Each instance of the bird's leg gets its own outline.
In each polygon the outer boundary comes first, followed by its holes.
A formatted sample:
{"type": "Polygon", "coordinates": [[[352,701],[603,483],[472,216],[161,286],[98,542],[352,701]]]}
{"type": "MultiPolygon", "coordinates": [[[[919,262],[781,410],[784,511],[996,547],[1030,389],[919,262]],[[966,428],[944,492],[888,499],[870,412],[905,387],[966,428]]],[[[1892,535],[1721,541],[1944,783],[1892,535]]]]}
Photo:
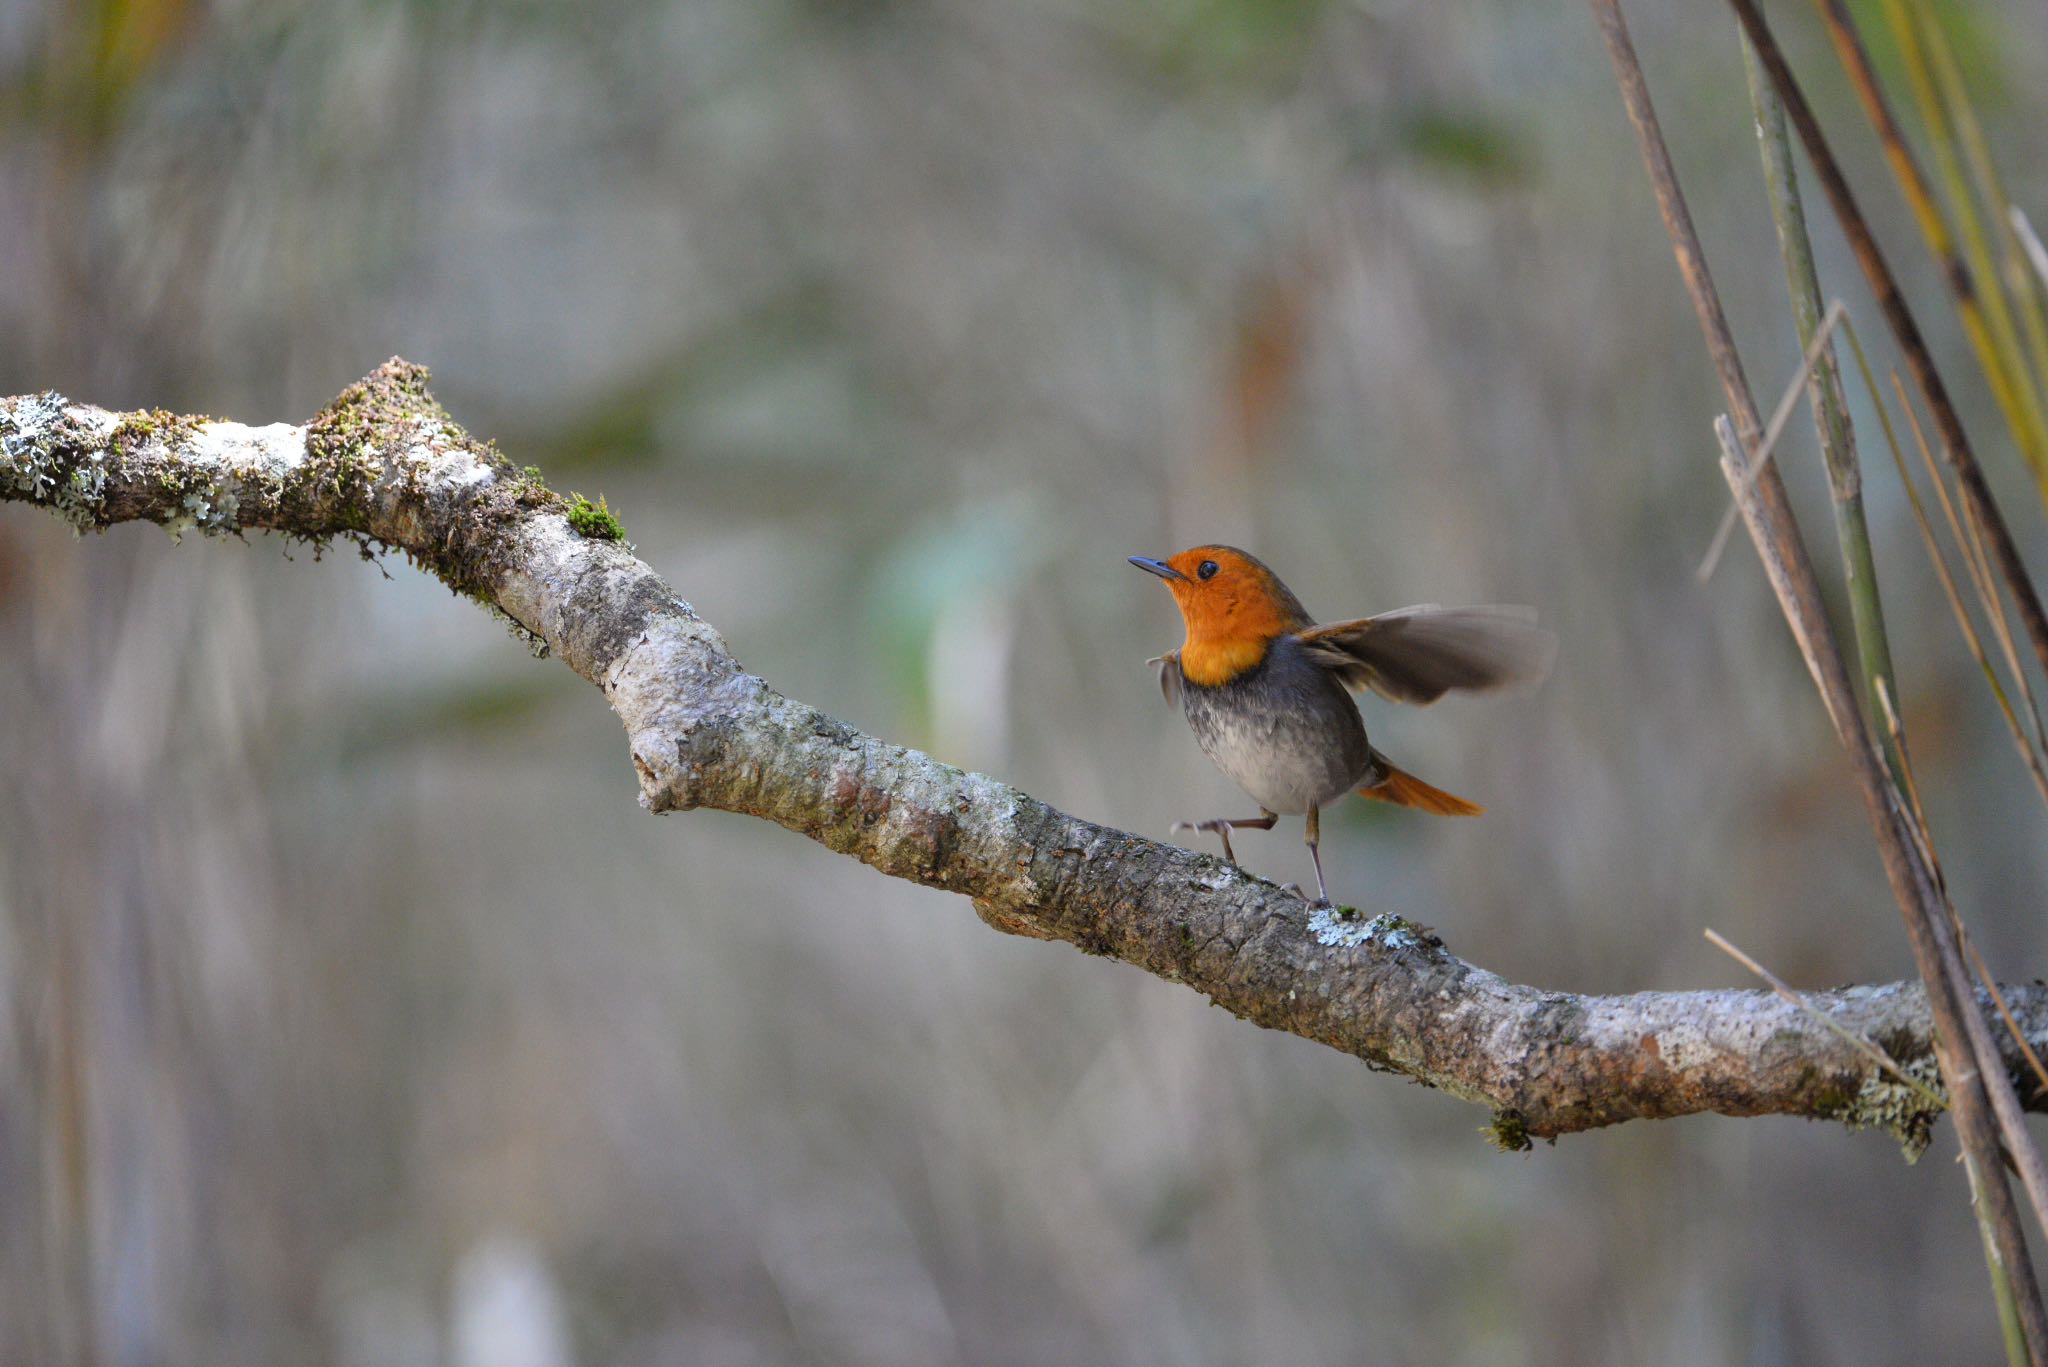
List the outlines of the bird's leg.
{"type": "Polygon", "coordinates": [[[1272,829],[1277,821],[1277,815],[1262,808],[1260,818],[1214,818],[1196,822],[1176,821],[1170,831],[1176,835],[1183,830],[1193,830],[1218,834],[1221,839],[1226,860],[1232,864],[1236,863],[1228,832],[1233,828],[1272,829]]]}
{"type": "Polygon", "coordinates": [[[1319,851],[1319,808],[1311,804],[1306,815],[1305,839],[1313,862],[1319,891],[1318,906],[1327,907],[1331,905],[1324,880],[1319,851]]]}

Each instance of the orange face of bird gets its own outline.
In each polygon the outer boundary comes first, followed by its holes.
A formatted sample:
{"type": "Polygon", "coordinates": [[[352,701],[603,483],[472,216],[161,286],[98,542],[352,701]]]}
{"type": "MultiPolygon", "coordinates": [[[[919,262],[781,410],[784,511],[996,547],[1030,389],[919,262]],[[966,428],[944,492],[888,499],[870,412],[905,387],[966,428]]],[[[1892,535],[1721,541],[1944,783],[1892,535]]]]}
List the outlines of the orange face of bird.
{"type": "Polygon", "coordinates": [[[1179,658],[1183,677],[1196,685],[1213,686],[1224,683],[1261,663],[1274,639],[1309,627],[1311,621],[1299,601],[1263,563],[1244,551],[1220,544],[1190,548],[1163,561],[1132,556],[1131,563],[1165,580],[1183,616],[1187,634],[1179,658]]]}

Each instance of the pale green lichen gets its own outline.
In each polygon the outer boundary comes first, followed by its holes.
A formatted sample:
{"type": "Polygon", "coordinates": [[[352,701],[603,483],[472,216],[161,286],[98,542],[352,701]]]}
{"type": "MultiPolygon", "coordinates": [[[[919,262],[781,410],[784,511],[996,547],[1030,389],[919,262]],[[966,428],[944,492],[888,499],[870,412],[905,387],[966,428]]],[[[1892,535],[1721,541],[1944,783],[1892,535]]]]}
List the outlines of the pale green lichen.
{"type": "Polygon", "coordinates": [[[1308,921],[1308,928],[1319,944],[1329,947],[1355,948],[1377,944],[1392,951],[1442,943],[1425,927],[1419,926],[1393,913],[1383,913],[1366,921],[1355,907],[1343,906],[1331,907],[1326,906],[1313,909],[1308,921]]]}
{"type": "Polygon", "coordinates": [[[188,469],[185,473],[192,481],[182,492],[177,502],[182,512],[165,520],[162,525],[175,541],[181,539],[184,532],[195,530],[206,536],[223,538],[240,532],[240,496],[233,487],[210,471],[188,469]]]}
{"type": "Polygon", "coordinates": [[[1899,1144],[1908,1163],[1916,1162],[1930,1145],[1933,1125],[1946,1108],[1946,1097],[1935,1058],[1925,1055],[1902,1066],[1903,1073],[1944,1099],[1938,1107],[1919,1088],[1901,1081],[1886,1070],[1873,1070],[1858,1093],[1832,1116],[1852,1130],[1879,1129],[1891,1135],[1899,1144]]]}
{"type": "Polygon", "coordinates": [[[491,616],[501,623],[512,637],[526,648],[531,656],[536,659],[550,658],[551,648],[545,638],[525,626],[492,601],[485,600],[480,603],[491,616]]]}

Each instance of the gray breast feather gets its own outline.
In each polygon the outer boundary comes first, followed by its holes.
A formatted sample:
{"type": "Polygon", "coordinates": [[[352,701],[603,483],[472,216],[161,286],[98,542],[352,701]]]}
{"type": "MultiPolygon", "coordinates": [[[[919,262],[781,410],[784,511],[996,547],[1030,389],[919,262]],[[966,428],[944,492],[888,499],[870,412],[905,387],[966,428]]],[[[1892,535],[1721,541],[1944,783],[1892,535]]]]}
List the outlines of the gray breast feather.
{"type": "Polygon", "coordinates": [[[1266,810],[1296,814],[1336,798],[1362,781],[1372,770],[1372,753],[1355,705],[1338,681],[1303,657],[1297,643],[1283,637],[1260,666],[1225,685],[1207,687],[1186,682],[1174,656],[1161,657],[1161,687],[1170,700],[1177,697],[1204,753],[1266,810]]]}

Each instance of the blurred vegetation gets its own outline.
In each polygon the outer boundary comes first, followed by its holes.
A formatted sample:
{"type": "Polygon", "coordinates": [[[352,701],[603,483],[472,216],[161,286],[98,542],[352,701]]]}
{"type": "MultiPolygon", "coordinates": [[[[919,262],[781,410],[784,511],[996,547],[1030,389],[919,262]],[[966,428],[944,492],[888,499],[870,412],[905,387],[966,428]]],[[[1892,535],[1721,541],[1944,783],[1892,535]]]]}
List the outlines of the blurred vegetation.
{"type": "MultiPolygon", "coordinates": [[[[1356,803],[1325,821],[1332,888],[1436,926],[1456,950],[1517,979],[1598,992],[1736,982],[1698,931],[1711,923],[1798,985],[1908,977],[1910,964],[1838,756],[1754,565],[1735,555],[1703,589],[1692,574],[1722,512],[1709,372],[1584,9],[1572,5],[738,0],[493,6],[362,0],[253,6],[190,2],[0,8],[0,393],[53,387],[94,402],[298,421],[393,352],[430,365],[454,413],[559,487],[601,491],[645,555],[774,683],[876,732],[1000,774],[1087,816],[1154,833],[1237,800],[1158,699],[1143,660],[1176,640],[1171,605],[1122,560],[1218,538],[1257,549],[1326,617],[1431,600],[1533,602],[1566,643],[1551,685],[1531,698],[1400,713],[1366,703],[1376,742],[1425,776],[1488,803],[1483,822],[1437,823],[1356,803]]],[[[0,527],[0,1078],[0,1360],[8,1363],[1527,1362],[1987,1360],[1999,1336],[1955,1166],[1904,1167],[1886,1139],[1776,1121],[1626,1127],[1512,1159],[1485,1145],[1472,1110],[1227,1018],[1185,991],[1083,956],[991,935],[958,900],[889,883],[783,833],[720,814],[641,815],[617,725],[585,687],[420,575],[270,546],[177,546],[142,526],[79,543],[59,524],[8,508],[0,527]]],[[[2037,973],[2044,855],[2032,793],[1924,561],[1899,487],[1866,461],[1867,499],[1918,778],[1960,904],[1998,972],[2037,973]]],[[[1716,7],[1633,7],[1637,38],[1758,389],[1774,390],[1797,362],[1731,19],[1716,7]]],[[[1788,8],[1783,36],[1904,274],[2026,548],[2043,549],[2031,478],[1983,382],[1817,21],[1788,8]]],[[[1934,7],[2010,203],[2048,215],[2042,14],[2014,1],[1934,7]]],[[[1855,10],[1896,109],[1911,108],[1906,62],[1876,2],[1855,10]]],[[[1810,433],[1794,427],[1779,458],[1816,528],[1827,496],[1810,433]]],[[[1240,840],[1248,864],[1283,880],[1307,872],[1297,837],[1240,840]]],[[[1821,287],[1863,309],[1841,241],[1815,222],[1821,287]]],[[[1984,248],[2010,283],[2003,229],[1987,206],[1984,248]]]]}

